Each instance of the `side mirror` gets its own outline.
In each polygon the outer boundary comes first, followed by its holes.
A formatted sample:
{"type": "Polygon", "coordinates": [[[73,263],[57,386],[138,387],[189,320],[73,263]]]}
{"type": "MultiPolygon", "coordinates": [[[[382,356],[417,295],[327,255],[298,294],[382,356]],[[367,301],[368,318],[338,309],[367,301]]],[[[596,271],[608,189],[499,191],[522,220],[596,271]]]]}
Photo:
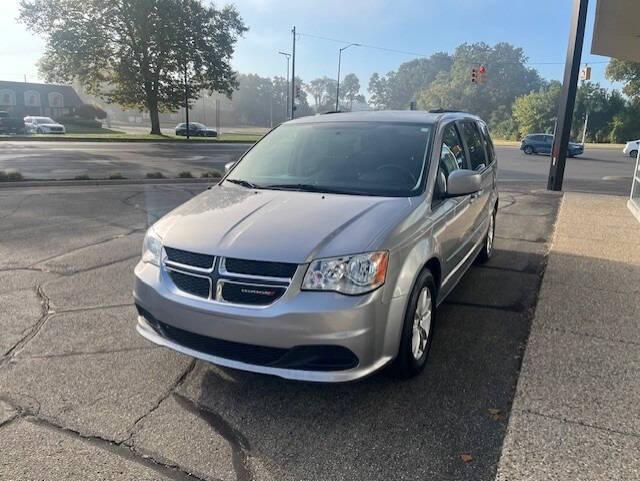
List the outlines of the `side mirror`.
{"type": "Polygon", "coordinates": [[[482,175],[474,171],[466,169],[461,169],[453,172],[449,175],[447,189],[447,195],[451,197],[467,195],[475,193],[481,190],[482,186],[482,175]]]}
{"type": "Polygon", "coordinates": [[[226,163],[224,167],[225,173],[229,172],[234,165],[237,162],[233,161],[231,162],[226,163]]]}

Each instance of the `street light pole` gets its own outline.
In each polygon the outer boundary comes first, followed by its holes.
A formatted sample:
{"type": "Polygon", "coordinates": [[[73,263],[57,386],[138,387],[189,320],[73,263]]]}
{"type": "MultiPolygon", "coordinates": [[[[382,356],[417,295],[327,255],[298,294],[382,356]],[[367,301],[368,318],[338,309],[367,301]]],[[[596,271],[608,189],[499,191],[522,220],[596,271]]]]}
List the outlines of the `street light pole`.
{"type": "Polygon", "coordinates": [[[285,114],[285,119],[286,121],[289,117],[289,104],[290,100],[289,95],[290,95],[289,88],[289,63],[291,55],[291,54],[285,52],[279,51],[278,53],[286,57],[287,65],[286,89],[286,93],[285,114]]]}
{"type": "Polygon", "coordinates": [[[291,96],[290,100],[291,106],[291,119],[295,118],[295,96],[296,82],[295,77],[296,55],[296,28],[297,27],[293,26],[292,33],[292,57],[291,80],[291,96]]]}
{"type": "Polygon", "coordinates": [[[184,68],[184,72],[185,94],[185,109],[186,131],[186,137],[188,141],[190,138],[190,134],[189,111],[189,90],[187,74],[187,65],[185,62],[184,68]]]}
{"type": "Polygon", "coordinates": [[[339,112],[339,97],[341,66],[341,56],[343,51],[353,46],[360,46],[360,44],[356,43],[352,43],[348,45],[339,49],[338,69],[337,78],[336,101],[336,105],[335,110],[339,112]]]}

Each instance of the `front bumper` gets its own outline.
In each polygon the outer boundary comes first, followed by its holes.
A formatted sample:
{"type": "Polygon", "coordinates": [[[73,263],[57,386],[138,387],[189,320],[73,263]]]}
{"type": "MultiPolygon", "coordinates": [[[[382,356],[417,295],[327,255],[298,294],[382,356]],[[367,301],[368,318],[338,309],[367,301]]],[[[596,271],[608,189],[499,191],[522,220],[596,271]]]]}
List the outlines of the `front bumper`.
{"type": "Polygon", "coordinates": [[[141,314],[138,319],[137,332],[152,342],[218,365],[290,379],[320,382],[346,382],[364,377],[381,368],[395,357],[398,351],[406,301],[406,297],[398,297],[383,303],[383,287],[365,296],[348,296],[326,292],[306,292],[299,289],[304,270],[300,268],[286,294],[272,305],[260,308],[247,306],[227,305],[204,299],[195,298],[178,290],[164,270],[149,264],[139,263],[135,270],[134,298],[141,314]],[[339,347],[352,353],[357,359],[356,365],[347,369],[335,370],[306,369],[304,364],[294,368],[281,367],[274,363],[246,362],[237,356],[218,355],[216,350],[198,348],[165,334],[154,325],[154,321],[179,331],[210,339],[212,343],[240,344],[258,349],[297,350],[312,347],[339,347]]]}

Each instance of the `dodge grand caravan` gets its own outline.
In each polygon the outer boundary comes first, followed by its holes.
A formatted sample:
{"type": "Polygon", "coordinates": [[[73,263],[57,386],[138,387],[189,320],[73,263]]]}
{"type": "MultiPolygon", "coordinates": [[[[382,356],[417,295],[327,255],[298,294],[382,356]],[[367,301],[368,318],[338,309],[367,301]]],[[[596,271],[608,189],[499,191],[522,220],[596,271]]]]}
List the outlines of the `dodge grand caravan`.
{"type": "Polygon", "coordinates": [[[149,229],[144,240],[142,258],[135,270],[134,298],[139,313],[137,331],[152,342],[218,365],[306,381],[337,382],[359,379],[387,365],[400,377],[414,377],[424,368],[431,345],[438,307],[475,260],[486,261],[492,254],[498,198],[494,148],[485,123],[471,114],[441,111],[339,113],[296,119],[274,129],[231,166],[221,181],[165,216],[149,229]]]}

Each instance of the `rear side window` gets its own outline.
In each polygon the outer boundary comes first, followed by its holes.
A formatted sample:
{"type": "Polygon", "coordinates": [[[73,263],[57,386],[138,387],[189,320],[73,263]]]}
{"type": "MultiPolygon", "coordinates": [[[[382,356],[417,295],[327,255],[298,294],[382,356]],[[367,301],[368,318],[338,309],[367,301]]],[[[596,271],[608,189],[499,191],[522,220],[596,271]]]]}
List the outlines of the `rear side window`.
{"type": "Polygon", "coordinates": [[[496,156],[495,155],[495,150],[487,125],[483,122],[479,123],[482,134],[486,152],[488,159],[488,165],[492,164],[495,160],[496,156]]]}
{"type": "Polygon", "coordinates": [[[481,136],[476,123],[469,121],[461,122],[462,130],[462,134],[466,142],[469,153],[469,159],[471,170],[480,170],[488,165],[484,146],[484,142],[481,136]]]}

